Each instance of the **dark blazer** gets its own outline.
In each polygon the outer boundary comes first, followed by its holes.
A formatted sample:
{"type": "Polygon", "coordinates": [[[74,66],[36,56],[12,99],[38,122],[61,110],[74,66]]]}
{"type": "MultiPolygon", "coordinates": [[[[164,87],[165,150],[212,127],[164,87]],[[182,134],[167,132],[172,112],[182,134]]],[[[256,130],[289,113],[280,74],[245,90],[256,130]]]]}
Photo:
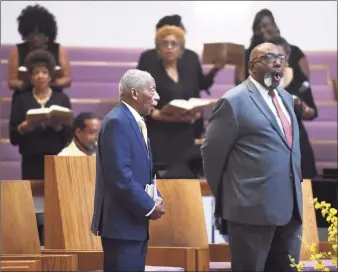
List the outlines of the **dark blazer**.
{"type": "Polygon", "coordinates": [[[289,222],[295,208],[302,221],[302,198],[301,183],[302,179],[300,163],[301,159],[299,143],[299,133],[297,120],[294,110],[292,96],[282,89],[277,89],[292,120],[293,138],[293,147],[289,147],[273,113],[253,83],[249,79],[227,92],[218,102],[215,107],[207,129],[205,141],[201,148],[205,175],[213,194],[216,198],[216,216],[221,217],[227,220],[250,225],[284,225],[289,222]]]}
{"type": "MultiPolygon", "coordinates": [[[[145,216],[153,209],[155,203],[148,195],[145,191],[145,186],[152,183],[152,157],[150,148],[149,150],[149,158],[147,148],[144,142],[142,134],[134,117],[128,108],[121,102],[104,118],[99,135],[96,162],[96,180],[94,206],[94,212],[91,229],[94,234],[113,239],[143,241],[148,239],[148,229],[149,219],[145,216]]],[[[148,146],[150,147],[149,139],[148,146]]]]}

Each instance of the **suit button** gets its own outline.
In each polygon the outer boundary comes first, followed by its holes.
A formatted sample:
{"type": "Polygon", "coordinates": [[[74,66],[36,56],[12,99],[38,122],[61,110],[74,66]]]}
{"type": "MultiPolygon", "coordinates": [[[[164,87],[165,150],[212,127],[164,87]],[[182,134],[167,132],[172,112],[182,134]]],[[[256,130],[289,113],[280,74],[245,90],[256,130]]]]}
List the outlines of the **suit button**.
{"type": "Polygon", "coordinates": [[[290,179],[293,179],[293,174],[290,174],[290,179]]]}

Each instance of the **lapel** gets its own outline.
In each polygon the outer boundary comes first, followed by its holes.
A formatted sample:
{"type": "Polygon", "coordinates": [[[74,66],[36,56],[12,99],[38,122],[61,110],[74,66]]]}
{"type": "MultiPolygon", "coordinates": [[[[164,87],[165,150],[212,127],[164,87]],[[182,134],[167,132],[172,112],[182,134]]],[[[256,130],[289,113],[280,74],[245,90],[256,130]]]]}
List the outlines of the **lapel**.
{"type": "Polygon", "coordinates": [[[150,164],[148,156],[148,152],[143,136],[139,127],[133,115],[127,107],[123,102],[120,102],[119,106],[129,119],[129,120],[134,132],[136,135],[140,144],[141,144],[142,149],[148,163],[149,164],[150,164]]]}
{"type": "Polygon", "coordinates": [[[153,165],[152,151],[151,148],[150,139],[149,138],[147,139],[148,143],[149,157],[150,167],[152,171],[153,165]]]}
{"type": "Polygon", "coordinates": [[[245,82],[247,86],[250,93],[250,96],[253,101],[266,118],[269,120],[273,128],[281,138],[288,148],[290,148],[286,140],[286,138],[281,130],[273,113],[269,107],[260,93],[250,79],[248,78],[245,82]]]}

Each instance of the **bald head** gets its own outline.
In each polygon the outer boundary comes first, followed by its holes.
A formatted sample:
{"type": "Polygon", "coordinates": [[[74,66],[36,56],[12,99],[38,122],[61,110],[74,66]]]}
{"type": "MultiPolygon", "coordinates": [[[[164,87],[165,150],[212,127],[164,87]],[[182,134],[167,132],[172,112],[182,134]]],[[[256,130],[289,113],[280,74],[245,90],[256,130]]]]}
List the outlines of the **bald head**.
{"type": "Polygon", "coordinates": [[[285,56],[279,54],[278,48],[275,44],[269,43],[262,43],[254,48],[250,54],[249,69],[249,75],[257,81],[268,89],[273,89],[280,85],[280,81],[283,77],[283,68],[285,64],[285,56]]]}
{"type": "Polygon", "coordinates": [[[264,55],[268,53],[272,53],[277,54],[278,52],[277,48],[275,44],[269,43],[265,42],[267,43],[263,43],[255,47],[251,52],[250,57],[250,61],[256,58],[264,55]]]}

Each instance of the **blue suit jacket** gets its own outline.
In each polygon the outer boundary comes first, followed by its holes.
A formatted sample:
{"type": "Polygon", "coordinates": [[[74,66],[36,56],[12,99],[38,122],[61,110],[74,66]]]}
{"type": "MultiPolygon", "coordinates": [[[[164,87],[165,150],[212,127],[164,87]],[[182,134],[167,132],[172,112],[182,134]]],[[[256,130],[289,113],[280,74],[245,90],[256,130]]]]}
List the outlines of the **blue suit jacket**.
{"type": "Polygon", "coordinates": [[[94,234],[113,239],[138,240],[140,241],[148,239],[148,229],[149,219],[145,215],[151,211],[155,204],[145,191],[145,186],[152,183],[152,158],[149,140],[148,139],[149,154],[138,125],[134,117],[128,108],[121,102],[104,118],[99,135],[96,162],[96,180],[94,206],[94,212],[91,229],[94,234]]]}

